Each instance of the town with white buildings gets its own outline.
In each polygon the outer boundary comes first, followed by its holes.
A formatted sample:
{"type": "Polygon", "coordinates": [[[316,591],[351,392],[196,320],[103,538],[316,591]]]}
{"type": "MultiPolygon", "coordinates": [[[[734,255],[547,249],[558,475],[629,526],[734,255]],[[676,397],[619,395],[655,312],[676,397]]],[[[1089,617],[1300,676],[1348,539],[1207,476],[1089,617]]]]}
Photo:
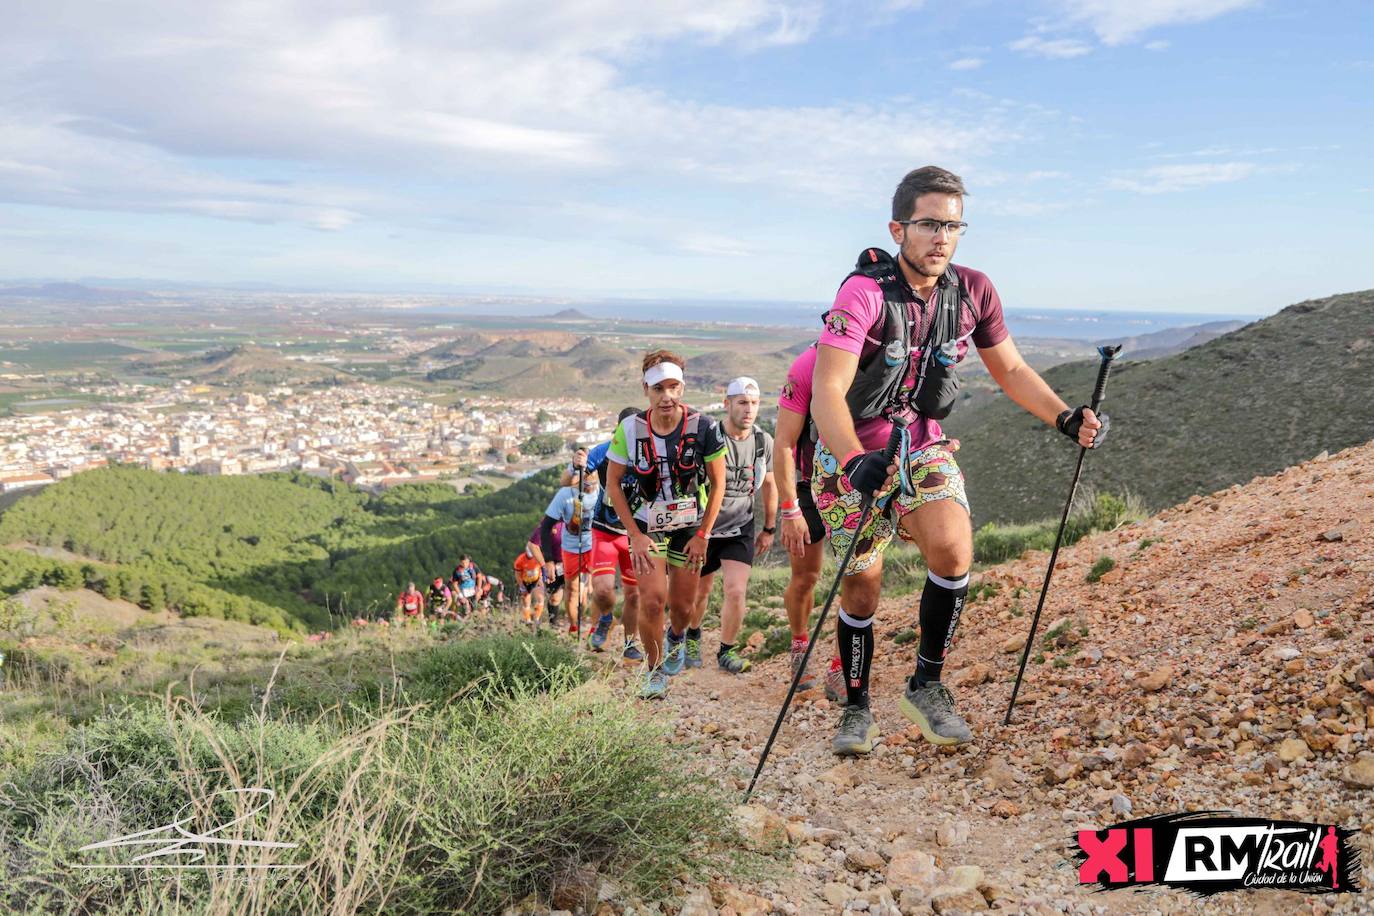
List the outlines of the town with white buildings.
{"type": "Polygon", "coordinates": [[[116,463],[172,472],[229,475],[298,470],[376,490],[404,483],[465,479],[477,474],[518,477],[549,462],[548,450],[557,438],[564,445],[593,442],[611,435],[614,419],[589,402],[473,396],[448,407],[428,401],[420,390],[362,383],[335,386],[275,387],[261,393],[239,392],[181,381],[168,388],[122,383],[89,389],[102,400],[73,407],[0,416],[0,493],[43,486],[74,474],[116,463]],[[534,437],[541,439],[546,454],[525,454],[520,447],[534,437]]]}

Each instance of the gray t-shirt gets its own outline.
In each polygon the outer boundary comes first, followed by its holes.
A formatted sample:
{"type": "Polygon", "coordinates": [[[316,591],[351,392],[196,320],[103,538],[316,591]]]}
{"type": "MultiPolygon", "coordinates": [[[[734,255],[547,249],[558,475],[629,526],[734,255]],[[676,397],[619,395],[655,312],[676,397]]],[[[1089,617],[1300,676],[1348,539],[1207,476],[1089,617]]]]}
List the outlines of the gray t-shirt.
{"type": "Polygon", "coordinates": [[[773,439],[766,431],[752,430],[742,441],[725,434],[727,448],[725,493],[721,508],[712,531],[712,537],[732,537],[752,530],[754,518],[754,495],[762,486],[764,476],[773,469],[773,439]],[[757,449],[756,443],[761,436],[762,450],[757,449]]]}

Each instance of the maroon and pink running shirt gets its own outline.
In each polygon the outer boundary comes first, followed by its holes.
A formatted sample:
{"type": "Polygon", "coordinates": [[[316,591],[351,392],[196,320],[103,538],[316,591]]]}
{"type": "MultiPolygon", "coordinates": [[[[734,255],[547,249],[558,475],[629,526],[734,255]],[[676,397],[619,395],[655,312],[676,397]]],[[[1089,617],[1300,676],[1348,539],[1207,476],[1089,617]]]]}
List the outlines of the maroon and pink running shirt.
{"type": "MultiPolygon", "coordinates": [[[[881,347],[882,341],[875,336],[875,325],[880,327],[884,310],[882,290],[876,280],[857,274],[842,283],[831,309],[826,314],[818,345],[830,346],[864,357],[881,347]]],[[[961,362],[967,353],[970,339],[978,348],[994,347],[1009,336],[1004,320],[1001,301],[991,281],[982,272],[955,265],[972,309],[962,309],[958,340],[958,358],[961,362]]],[[[779,398],[779,407],[804,416],[809,412],[817,350],[813,345],[793,360],[779,398]]],[[[884,448],[892,424],[883,417],[855,421],[855,431],[864,449],[884,448]]],[[[913,452],[943,438],[939,421],[918,416],[910,427],[913,452]]],[[[796,460],[801,480],[809,479],[814,448],[805,432],[796,450],[796,460]]],[[[919,348],[904,384],[908,390],[915,385],[915,366],[920,364],[919,348]]],[[[921,322],[920,309],[914,302],[910,308],[912,322],[921,322]]],[[[918,324],[916,340],[924,340],[928,325],[918,324]]]]}

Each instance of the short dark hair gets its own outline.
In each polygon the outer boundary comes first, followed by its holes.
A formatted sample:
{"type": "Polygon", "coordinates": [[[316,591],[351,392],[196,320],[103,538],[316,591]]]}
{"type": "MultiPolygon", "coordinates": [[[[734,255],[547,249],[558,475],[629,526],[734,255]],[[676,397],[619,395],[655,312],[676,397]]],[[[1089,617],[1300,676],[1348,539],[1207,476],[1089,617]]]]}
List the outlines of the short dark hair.
{"type": "Polygon", "coordinates": [[[685,358],[671,351],[664,349],[657,349],[646,353],[642,361],[641,372],[646,374],[650,368],[665,362],[672,362],[685,371],[685,358]]]}
{"type": "Polygon", "coordinates": [[[933,193],[948,194],[963,197],[968,194],[960,177],[952,172],[937,166],[930,165],[913,170],[904,177],[897,187],[892,200],[892,220],[897,221],[908,219],[912,216],[918,198],[924,194],[933,193]]]}
{"type": "Polygon", "coordinates": [[[627,406],[620,411],[617,420],[617,424],[622,423],[626,418],[639,413],[639,409],[635,407],[629,407],[627,406]]]}

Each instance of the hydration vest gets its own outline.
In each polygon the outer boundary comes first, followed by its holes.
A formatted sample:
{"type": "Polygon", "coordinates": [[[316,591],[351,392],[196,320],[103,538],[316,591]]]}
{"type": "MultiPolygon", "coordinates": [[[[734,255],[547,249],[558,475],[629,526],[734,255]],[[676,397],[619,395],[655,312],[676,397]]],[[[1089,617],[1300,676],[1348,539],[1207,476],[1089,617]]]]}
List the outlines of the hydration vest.
{"type": "Polygon", "coordinates": [[[571,517],[566,526],[568,532],[575,536],[580,536],[584,526],[584,511],[583,492],[581,486],[585,471],[574,475],[574,481],[571,488],[574,490],[574,494],[571,507],[571,517]]]}
{"type": "MultiPolygon", "coordinates": [[[[654,436],[646,410],[634,415],[632,427],[634,434],[631,459],[622,478],[622,487],[633,512],[645,503],[661,498],[660,459],[655,450],[654,436]]],[[[685,497],[694,493],[707,480],[700,450],[699,433],[700,415],[683,406],[684,416],[680,427],[676,454],[669,457],[672,491],[675,496],[685,497]]]]}
{"type": "Polygon", "coordinates": [[[753,441],[754,449],[752,459],[753,473],[751,494],[757,494],[761,486],[767,470],[764,435],[763,431],[756,427],[753,433],[753,441]]]}
{"type": "Polygon", "coordinates": [[[917,347],[909,307],[920,304],[900,271],[898,263],[883,249],[869,247],[860,254],[855,269],[844,280],[860,275],[874,279],[882,291],[884,303],[883,321],[876,328],[879,347],[861,360],[845,399],[854,420],[883,416],[890,417],[911,411],[933,419],[942,419],[951,413],[960,386],[955,367],[962,305],[968,299],[952,263],[939,280],[934,301],[935,312],[924,342],[917,347]],[[911,360],[919,354],[915,387],[909,392],[902,390],[911,360]]]}

